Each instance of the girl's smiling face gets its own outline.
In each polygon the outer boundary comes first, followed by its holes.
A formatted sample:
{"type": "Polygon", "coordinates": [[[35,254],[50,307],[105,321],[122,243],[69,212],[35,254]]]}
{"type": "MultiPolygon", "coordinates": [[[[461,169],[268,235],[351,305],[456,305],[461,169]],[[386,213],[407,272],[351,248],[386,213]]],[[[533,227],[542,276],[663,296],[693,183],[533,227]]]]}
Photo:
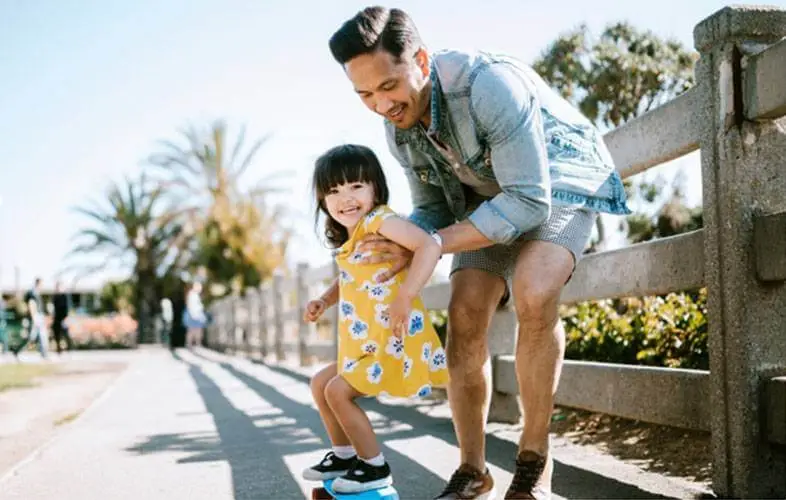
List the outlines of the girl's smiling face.
{"type": "Polygon", "coordinates": [[[357,181],[340,184],[330,188],[324,199],[325,206],[329,214],[332,218],[343,226],[347,228],[350,235],[358,223],[364,217],[375,207],[375,194],[373,185],[369,182],[357,181]]]}

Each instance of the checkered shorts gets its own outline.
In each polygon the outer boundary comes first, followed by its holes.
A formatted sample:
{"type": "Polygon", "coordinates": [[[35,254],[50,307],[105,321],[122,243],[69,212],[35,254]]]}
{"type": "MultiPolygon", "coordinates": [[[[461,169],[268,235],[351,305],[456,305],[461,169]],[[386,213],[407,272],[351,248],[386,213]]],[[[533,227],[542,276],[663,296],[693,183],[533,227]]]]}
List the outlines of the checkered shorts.
{"type": "Polygon", "coordinates": [[[552,206],[549,218],[536,228],[524,234],[511,244],[505,245],[499,244],[477,250],[459,253],[455,255],[452,262],[451,273],[464,268],[480,269],[503,278],[510,288],[517,258],[525,242],[533,240],[540,240],[557,244],[569,250],[574,257],[574,266],[580,260],[584,250],[591,236],[597,213],[581,208],[562,206],[552,206]]]}

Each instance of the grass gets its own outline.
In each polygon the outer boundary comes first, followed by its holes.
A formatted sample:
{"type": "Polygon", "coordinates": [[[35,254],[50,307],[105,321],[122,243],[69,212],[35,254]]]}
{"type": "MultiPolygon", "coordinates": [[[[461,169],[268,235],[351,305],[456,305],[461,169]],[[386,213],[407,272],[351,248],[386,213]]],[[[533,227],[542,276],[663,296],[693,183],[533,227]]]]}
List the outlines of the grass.
{"type": "Polygon", "coordinates": [[[44,364],[23,364],[12,363],[8,364],[0,365],[0,392],[18,388],[32,387],[37,385],[36,378],[52,374],[57,368],[53,366],[44,364]]]}
{"type": "Polygon", "coordinates": [[[81,411],[77,411],[72,413],[68,414],[61,418],[55,421],[53,425],[58,426],[69,423],[76,419],[81,413],[81,411]]]}

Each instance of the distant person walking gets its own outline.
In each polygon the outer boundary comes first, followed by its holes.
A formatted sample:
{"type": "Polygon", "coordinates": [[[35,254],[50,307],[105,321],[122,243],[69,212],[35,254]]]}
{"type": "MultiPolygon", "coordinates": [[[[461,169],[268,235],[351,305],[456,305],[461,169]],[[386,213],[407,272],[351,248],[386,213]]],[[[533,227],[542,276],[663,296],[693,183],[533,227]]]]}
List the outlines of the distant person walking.
{"type": "Polygon", "coordinates": [[[55,341],[58,354],[61,354],[61,339],[65,340],[67,349],[72,350],[72,342],[67,328],[65,324],[67,318],[69,314],[70,306],[69,295],[63,292],[61,282],[57,281],[55,287],[55,294],[53,298],[53,306],[54,310],[52,326],[52,330],[55,341]]]}
{"type": "Polygon", "coordinates": [[[28,337],[18,346],[12,350],[13,355],[18,357],[19,352],[26,348],[29,343],[38,339],[40,353],[44,359],[48,359],[47,352],[47,335],[44,317],[45,311],[43,305],[43,301],[40,294],[41,282],[41,278],[36,278],[33,287],[25,294],[24,298],[27,308],[26,319],[28,323],[28,337]]]}
{"type": "Polygon", "coordinates": [[[173,305],[171,299],[164,297],[160,302],[162,327],[161,338],[161,343],[170,347],[171,347],[170,342],[173,326],[173,305]]]}
{"type": "Polygon", "coordinates": [[[9,334],[7,329],[6,312],[6,304],[1,294],[0,296],[0,345],[2,345],[2,350],[3,354],[7,354],[9,351],[9,334]]]}
{"type": "Polygon", "coordinates": [[[203,287],[199,281],[192,283],[186,296],[186,305],[183,317],[183,323],[187,330],[186,337],[186,346],[190,348],[202,344],[202,340],[203,330],[206,325],[206,317],[204,308],[200,294],[203,287]]]}

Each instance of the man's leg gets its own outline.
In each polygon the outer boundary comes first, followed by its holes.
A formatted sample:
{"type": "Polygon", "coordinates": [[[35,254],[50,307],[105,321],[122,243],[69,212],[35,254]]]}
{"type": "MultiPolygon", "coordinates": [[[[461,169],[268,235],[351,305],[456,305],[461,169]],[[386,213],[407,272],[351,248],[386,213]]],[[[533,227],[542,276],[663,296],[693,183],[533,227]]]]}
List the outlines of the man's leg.
{"type": "Polygon", "coordinates": [[[61,349],[62,325],[62,319],[55,317],[52,323],[52,332],[54,339],[57,353],[61,355],[61,349]]]}
{"type": "Polygon", "coordinates": [[[2,353],[6,355],[9,351],[9,334],[5,324],[0,323],[0,346],[1,344],[3,349],[2,353]]]}
{"type": "Polygon", "coordinates": [[[33,335],[33,331],[34,327],[31,322],[28,328],[28,335],[22,339],[21,343],[15,347],[10,350],[15,355],[13,356],[18,356],[18,353],[25,349],[29,343],[34,339],[33,335]]]}
{"type": "Polygon", "coordinates": [[[43,359],[47,359],[48,347],[48,333],[43,323],[43,318],[41,318],[40,323],[36,326],[34,326],[35,335],[39,345],[39,351],[43,359]]]}
{"type": "Polygon", "coordinates": [[[451,277],[451,295],[448,313],[447,344],[446,349],[449,373],[448,394],[456,434],[461,454],[461,463],[470,465],[482,472],[485,468],[485,430],[490,398],[491,373],[487,340],[490,323],[507,286],[502,278],[478,269],[467,268],[455,271],[451,277]]]}
{"type": "Polygon", "coordinates": [[[558,316],[559,295],[574,269],[574,256],[564,247],[546,241],[529,241],[524,245],[517,261],[513,283],[513,297],[519,323],[516,356],[516,370],[524,414],[524,430],[520,440],[519,451],[529,450],[545,456],[548,450],[548,435],[550,420],[553,409],[553,397],[559,381],[565,347],[564,330],[558,316]]]}

